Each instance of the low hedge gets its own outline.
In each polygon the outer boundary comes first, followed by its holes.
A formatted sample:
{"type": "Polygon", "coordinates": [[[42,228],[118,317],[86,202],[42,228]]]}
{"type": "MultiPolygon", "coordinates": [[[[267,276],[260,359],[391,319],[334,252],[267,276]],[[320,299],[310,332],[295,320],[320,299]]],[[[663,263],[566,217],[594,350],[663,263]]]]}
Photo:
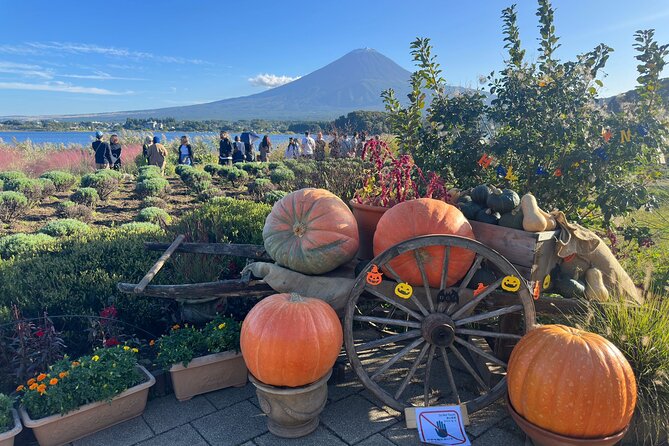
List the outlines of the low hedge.
{"type": "Polygon", "coordinates": [[[119,177],[110,174],[107,172],[114,172],[118,174],[118,172],[109,169],[107,170],[101,170],[93,174],[88,174],[82,177],[80,184],[82,188],[92,188],[96,190],[100,199],[105,200],[118,189],[120,181],[119,177]]]}
{"type": "Polygon", "coordinates": [[[26,197],[21,192],[8,191],[0,192],[0,220],[6,223],[8,223],[21,216],[29,209],[29,203],[26,197]]]}
{"type": "Polygon", "coordinates": [[[256,178],[253,182],[249,183],[248,187],[248,191],[255,199],[261,200],[266,194],[274,189],[274,185],[272,183],[270,179],[264,178],[256,178]]]}
{"type": "Polygon", "coordinates": [[[151,178],[147,178],[141,181],[136,184],[136,192],[140,197],[145,198],[151,196],[160,196],[164,195],[170,183],[165,179],[161,177],[153,177],[151,178]]]}
{"type": "Polygon", "coordinates": [[[70,197],[73,202],[93,208],[100,201],[100,197],[96,189],[89,187],[81,187],[74,192],[70,197]]]}
{"type": "Polygon", "coordinates": [[[31,234],[17,233],[0,238],[0,259],[9,259],[16,256],[26,256],[37,253],[53,250],[58,240],[49,235],[41,233],[31,234]]]}
{"type": "Polygon", "coordinates": [[[57,212],[59,216],[70,219],[74,219],[89,223],[93,217],[93,212],[91,208],[87,206],[79,204],[69,200],[61,201],[57,206],[57,212]]]}
{"type": "Polygon", "coordinates": [[[25,178],[27,177],[25,173],[21,171],[0,171],[0,180],[4,182],[15,179],[20,178],[25,178]]]}
{"type": "Polygon", "coordinates": [[[42,199],[53,195],[56,191],[55,183],[51,180],[47,178],[40,178],[36,180],[40,185],[41,189],[42,199]]]}
{"type": "Polygon", "coordinates": [[[90,227],[82,221],[71,218],[65,218],[67,219],[53,220],[49,222],[41,228],[40,228],[38,232],[54,237],[64,237],[83,233],[89,231],[90,227]]]}
{"type": "Polygon", "coordinates": [[[166,200],[162,199],[163,198],[150,196],[145,198],[144,198],[140,204],[141,208],[153,207],[157,207],[163,209],[168,209],[169,205],[166,200]]]}
{"type": "Polygon", "coordinates": [[[24,177],[18,177],[20,178],[9,179],[4,182],[4,191],[13,191],[22,193],[27,198],[29,205],[32,206],[40,202],[43,196],[43,192],[41,183],[35,179],[24,177]]]}
{"type": "Polygon", "coordinates": [[[280,167],[275,169],[270,172],[270,178],[273,183],[278,186],[289,189],[296,179],[295,174],[292,170],[284,167],[280,167]]]}
{"type": "Polygon", "coordinates": [[[163,226],[169,224],[172,219],[168,213],[162,209],[157,207],[146,207],[141,210],[138,214],[136,218],[137,222],[147,222],[163,226]]]}
{"type": "Polygon", "coordinates": [[[263,196],[262,201],[270,205],[273,205],[278,201],[287,195],[288,195],[288,192],[281,190],[273,190],[268,192],[263,196]]]}
{"type": "Polygon", "coordinates": [[[56,191],[60,192],[64,192],[70,190],[76,182],[76,177],[69,172],[59,171],[49,171],[42,174],[40,178],[48,179],[52,181],[55,187],[56,191]]]}

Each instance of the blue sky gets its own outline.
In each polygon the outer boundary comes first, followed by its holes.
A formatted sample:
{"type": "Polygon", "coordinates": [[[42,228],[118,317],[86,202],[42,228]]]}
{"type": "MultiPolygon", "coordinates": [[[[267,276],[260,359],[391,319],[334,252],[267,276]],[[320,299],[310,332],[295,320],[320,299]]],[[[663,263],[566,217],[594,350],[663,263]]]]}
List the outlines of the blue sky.
{"type": "MultiPolygon", "coordinates": [[[[408,44],[417,36],[430,37],[449,84],[476,87],[480,76],[500,67],[505,56],[502,41],[500,13],[511,1],[492,0],[464,1],[437,0],[275,1],[152,0],[74,1],[0,0],[0,116],[103,112],[184,105],[252,94],[308,73],[357,48],[372,47],[412,71],[408,44]]],[[[615,50],[607,64],[604,95],[616,94],[634,87],[636,74],[632,47],[634,30],[654,27],[660,44],[669,42],[669,3],[665,0],[556,0],[556,29],[562,44],[558,55],[567,60],[603,41],[615,50]]],[[[536,58],[536,1],[518,1],[520,35],[529,57],[536,58]]]]}

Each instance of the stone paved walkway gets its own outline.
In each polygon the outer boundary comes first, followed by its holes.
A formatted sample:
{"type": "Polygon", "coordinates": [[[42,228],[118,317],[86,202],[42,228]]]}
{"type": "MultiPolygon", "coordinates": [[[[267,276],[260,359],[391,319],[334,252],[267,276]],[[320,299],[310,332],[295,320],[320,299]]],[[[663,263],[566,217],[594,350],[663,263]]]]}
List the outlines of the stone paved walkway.
{"type": "MultiPolygon", "coordinates": [[[[306,446],[310,445],[335,446],[353,445],[366,446],[403,446],[420,444],[416,429],[406,429],[404,421],[398,412],[383,406],[362,386],[351,371],[346,369],[346,383],[329,385],[329,401],[322,415],[319,428],[309,436],[292,440],[280,439],[267,431],[265,415],[260,410],[254,387],[250,383],[242,388],[230,388],[196,397],[189,401],[180,403],[172,394],[151,400],[142,416],[74,442],[73,446],[181,446],[204,446],[208,445],[225,446],[306,446]]],[[[492,406],[471,416],[471,425],[466,429],[473,446],[521,446],[525,444],[524,436],[509,417],[503,402],[499,401],[492,406]]]]}

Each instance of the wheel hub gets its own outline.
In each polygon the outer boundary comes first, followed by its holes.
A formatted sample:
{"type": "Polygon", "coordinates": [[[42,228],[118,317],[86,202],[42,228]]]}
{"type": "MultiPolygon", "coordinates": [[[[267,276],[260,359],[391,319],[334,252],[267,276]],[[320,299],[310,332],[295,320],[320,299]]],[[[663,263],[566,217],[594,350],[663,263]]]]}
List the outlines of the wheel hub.
{"type": "Polygon", "coordinates": [[[423,320],[421,329],[423,337],[429,343],[441,347],[445,347],[449,346],[453,343],[455,336],[455,325],[450,317],[442,313],[435,313],[428,316],[423,320]]]}

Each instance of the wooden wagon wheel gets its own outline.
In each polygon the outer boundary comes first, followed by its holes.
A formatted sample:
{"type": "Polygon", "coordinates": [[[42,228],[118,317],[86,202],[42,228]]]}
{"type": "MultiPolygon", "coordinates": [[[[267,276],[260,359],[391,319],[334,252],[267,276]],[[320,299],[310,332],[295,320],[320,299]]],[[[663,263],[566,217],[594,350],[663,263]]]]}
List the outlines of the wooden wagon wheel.
{"type": "Polygon", "coordinates": [[[505,376],[496,383],[486,382],[480,371],[481,363],[491,364],[505,372],[507,364],[496,356],[493,350],[482,346],[487,341],[520,339],[521,335],[535,324],[535,312],[531,291],[523,279],[518,290],[511,298],[506,306],[490,309],[487,304],[494,293],[502,292],[501,285],[506,276],[521,277],[515,267],[499,253],[474,240],[457,236],[431,235],[415,238],[395,245],[373,259],[358,276],[347,303],[344,325],[345,347],[352,367],[366,388],[387,405],[399,411],[410,405],[431,405],[433,384],[442,379],[442,386],[450,390],[449,399],[440,398],[438,404],[465,404],[470,413],[480,410],[503,396],[507,385],[505,376]],[[413,252],[423,280],[423,286],[415,286],[412,296],[405,300],[395,296],[394,287],[400,278],[389,264],[393,259],[407,252],[413,252]],[[446,286],[451,248],[464,248],[475,253],[473,264],[460,282],[450,287],[446,286]],[[429,287],[420,249],[443,245],[444,251],[440,289],[436,290],[429,287]],[[467,286],[483,263],[496,272],[496,280],[483,290],[476,293],[467,286]],[[522,326],[514,333],[500,331],[499,317],[508,314],[521,314],[522,326]],[[364,314],[370,296],[384,302],[391,310],[386,317],[379,317],[378,313],[364,314]],[[355,340],[354,329],[364,328],[368,324],[376,328],[381,325],[395,330],[371,330],[373,339],[355,340]],[[367,282],[367,274],[375,266],[385,271],[385,277],[396,281],[384,280],[382,284],[372,285],[367,282]],[[422,387],[413,383],[421,374],[423,378],[422,387]],[[469,396],[459,387],[466,384],[469,396]]]}

